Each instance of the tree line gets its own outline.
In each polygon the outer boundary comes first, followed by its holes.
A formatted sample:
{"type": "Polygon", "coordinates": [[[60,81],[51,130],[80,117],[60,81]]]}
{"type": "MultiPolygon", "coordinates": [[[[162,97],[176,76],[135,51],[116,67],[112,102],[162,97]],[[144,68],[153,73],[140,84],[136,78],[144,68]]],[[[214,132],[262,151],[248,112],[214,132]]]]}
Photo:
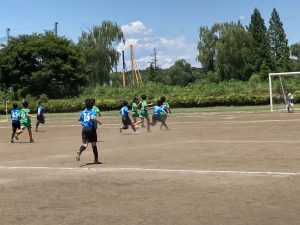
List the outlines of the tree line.
{"type": "MultiPolygon", "coordinates": [[[[117,46],[121,43],[125,43],[125,38],[120,26],[116,23],[109,21],[103,21],[99,26],[95,26],[87,31],[83,31],[77,44],[65,37],[57,36],[51,32],[40,34],[20,35],[16,37],[10,37],[7,44],[0,47],[0,93],[12,93],[14,99],[19,99],[28,95],[37,96],[44,94],[51,98],[65,98],[77,96],[86,88],[106,85],[121,86],[121,72],[114,72],[119,62],[120,54],[117,50],[117,46]]],[[[266,79],[269,72],[295,71],[300,70],[300,42],[289,46],[287,38],[278,12],[274,7],[267,27],[258,9],[254,9],[249,26],[244,26],[239,22],[217,23],[210,27],[202,26],[199,30],[198,54],[196,58],[201,64],[201,68],[193,68],[190,63],[183,59],[178,60],[168,69],[159,68],[154,58],[148,68],[140,71],[144,81],[172,85],[184,86],[199,82],[222,82],[232,80],[248,81],[250,79],[256,79],[262,82],[266,79]]],[[[127,74],[130,86],[130,70],[127,74]]]]}

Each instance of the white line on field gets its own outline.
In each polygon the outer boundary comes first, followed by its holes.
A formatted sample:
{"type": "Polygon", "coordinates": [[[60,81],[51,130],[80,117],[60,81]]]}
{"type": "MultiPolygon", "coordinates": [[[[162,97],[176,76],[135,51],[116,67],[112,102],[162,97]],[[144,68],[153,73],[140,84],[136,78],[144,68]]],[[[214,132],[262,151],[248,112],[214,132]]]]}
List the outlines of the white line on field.
{"type": "Polygon", "coordinates": [[[188,143],[300,143],[300,140],[186,140],[181,142],[188,143]]]}
{"type": "Polygon", "coordinates": [[[300,172],[283,172],[261,171],[231,171],[215,170],[217,171],[209,170],[195,170],[173,169],[162,169],[140,168],[85,168],[63,167],[37,167],[27,166],[29,167],[23,166],[0,166],[1,171],[2,170],[62,170],[67,171],[90,172],[139,172],[143,173],[144,172],[167,173],[173,173],[178,174],[176,173],[189,174],[218,174],[241,175],[254,175],[277,176],[300,176],[300,172]]]}

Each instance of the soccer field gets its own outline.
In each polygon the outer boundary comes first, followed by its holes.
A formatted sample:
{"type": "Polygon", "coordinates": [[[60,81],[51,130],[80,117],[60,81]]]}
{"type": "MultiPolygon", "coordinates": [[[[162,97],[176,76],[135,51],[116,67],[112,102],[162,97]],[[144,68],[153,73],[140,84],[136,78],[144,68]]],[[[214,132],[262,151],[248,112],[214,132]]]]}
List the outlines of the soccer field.
{"type": "Polygon", "coordinates": [[[133,225],[137,224],[158,225],[221,225],[249,224],[254,225],[299,225],[300,217],[300,153],[299,149],[300,113],[289,114],[285,112],[270,113],[266,112],[222,112],[214,113],[173,113],[167,121],[171,131],[159,130],[159,126],[152,127],[152,133],[147,133],[145,129],[139,128],[140,134],[134,136],[131,129],[121,134],[118,129],[121,125],[120,117],[111,116],[103,117],[103,124],[98,130],[98,149],[103,165],[94,165],[91,146],[83,153],[80,162],[75,161],[76,152],[81,144],[81,125],[74,119],[61,119],[49,117],[45,125],[40,125],[40,132],[33,133],[35,143],[29,143],[27,130],[22,134],[19,141],[13,144],[9,143],[12,125],[8,122],[0,122],[0,224],[52,225],[63,224],[107,224],[133,225]]]}

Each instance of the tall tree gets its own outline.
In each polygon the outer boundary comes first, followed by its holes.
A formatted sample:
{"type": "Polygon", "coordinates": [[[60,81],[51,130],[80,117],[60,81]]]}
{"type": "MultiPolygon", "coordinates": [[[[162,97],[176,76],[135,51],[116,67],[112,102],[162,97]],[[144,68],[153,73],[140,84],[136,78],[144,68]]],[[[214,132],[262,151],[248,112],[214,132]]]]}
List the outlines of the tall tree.
{"type": "Polygon", "coordinates": [[[117,66],[119,60],[120,54],[116,49],[117,45],[122,42],[125,42],[122,30],[117,24],[110,21],[103,21],[100,26],[95,26],[87,32],[83,31],[78,44],[85,56],[87,61],[90,73],[90,80],[92,83],[105,84],[109,83],[110,78],[109,77],[110,73],[115,66],[117,66]]]}
{"type": "Polygon", "coordinates": [[[37,96],[43,93],[52,98],[62,98],[68,96],[73,96],[78,95],[81,87],[86,81],[86,63],[83,56],[79,52],[78,48],[70,41],[63,37],[58,37],[50,32],[44,34],[22,35],[15,37],[10,37],[8,44],[4,48],[0,50],[0,68],[1,72],[0,83],[2,84],[2,88],[12,88],[19,97],[24,97],[28,94],[35,96],[37,96]]]}
{"type": "Polygon", "coordinates": [[[271,68],[271,63],[270,44],[267,32],[267,29],[259,11],[256,7],[253,13],[251,16],[251,21],[249,25],[248,30],[250,37],[250,45],[249,52],[247,60],[250,66],[250,71],[252,74],[255,73],[259,73],[260,71],[261,65],[265,62],[268,67],[271,68]]]}
{"type": "Polygon", "coordinates": [[[198,47],[199,54],[197,57],[197,59],[201,64],[204,72],[208,72],[210,71],[214,72],[215,68],[216,50],[216,45],[218,38],[215,32],[216,32],[215,26],[211,28],[213,29],[209,29],[208,27],[204,26],[205,27],[200,27],[199,34],[200,42],[199,40],[197,49],[198,47]]]}
{"type": "Polygon", "coordinates": [[[249,43],[249,39],[246,31],[242,25],[238,23],[225,23],[223,24],[219,24],[219,31],[220,35],[216,45],[217,53],[216,62],[216,66],[217,72],[222,81],[231,79],[244,80],[248,80],[250,75],[247,72],[246,56],[249,43]]]}
{"type": "Polygon", "coordinates": [[[300,71],[300,42],[298,43],[296,43],[292,45],[291,45],[290,49],[291,47],[291,54],[294,58],[294,70],[296,71],[300,71]]]}
{"type": "Polygon", "coordinates": [[[282,22],[281,21],[278,13],[276,9],[274,8],[272,12],[271,17],[269,21],[269,26],[268,33],[270,40],[271,51],[272,67],[272,71],[276,72],[289,71],[291,66],[290,54],[288,45],[288,41],[286,37],[282,22]]]}

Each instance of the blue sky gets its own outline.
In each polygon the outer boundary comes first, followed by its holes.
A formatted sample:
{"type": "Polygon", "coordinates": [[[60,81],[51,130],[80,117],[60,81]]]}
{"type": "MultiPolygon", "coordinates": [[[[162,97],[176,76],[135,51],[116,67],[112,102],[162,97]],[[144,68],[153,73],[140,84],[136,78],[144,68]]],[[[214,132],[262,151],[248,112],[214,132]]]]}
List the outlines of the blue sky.
{"type": "Polygon", "coordinates": [[[103,20],[109,20],[115,22],[122,27],[127,42],[125,46],[118,46],[119,51],[124,50],[128,68],[130,67],[129,58],[129,45],[133,44],[137,66],[142,69],[148,66],[154,47],[157,51],[158,63],[161,67],[166,68],[174,64],[176,60],[184,58],[194,66],[200,67],[200,63],[196,61],[197,52],[198,32],[201,25],[210,27],[217,22],[236,22],[240,20],[243,25],[248,25],[252,14],[255,7],[259,9],[267,27],[274,6],[278,11],[290,44],[300,42],[300,32],[299,28],[300,20],[299,12],[300,6],[300,1],[294,0],[175,0],[62,0],[0,0],[0,43],[6,40],[6,28],[10,28],[11,35],[28,34],[34,32],[41,33],[45,30],[53,30],[55,22],[58,22],[58,34],[77,42],[82,30],[86,31],[94,25],[100,25],[103,20]]]}

